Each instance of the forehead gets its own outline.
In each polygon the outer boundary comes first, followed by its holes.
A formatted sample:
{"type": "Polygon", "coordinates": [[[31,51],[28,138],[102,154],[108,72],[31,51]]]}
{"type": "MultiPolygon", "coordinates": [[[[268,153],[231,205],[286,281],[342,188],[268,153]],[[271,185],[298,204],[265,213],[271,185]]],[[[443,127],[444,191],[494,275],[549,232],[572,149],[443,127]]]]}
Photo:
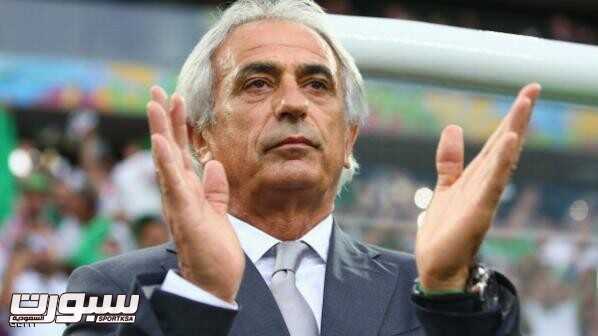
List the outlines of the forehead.
{"type": "Polygon", "coordinates": [[[274,61],[286,65],[295,65],[307,63],[320,63],[329,67],[334,74],[337,70],[337,63],[333,51],[326,41],[314,30],[304,25],[292,22],[276,20],[262,20],[245,24],[234,29],[215,53],[215,59],[222,62],[215,62],[226,68],[225,63],[232,67],[255,61],[274,61]]]}

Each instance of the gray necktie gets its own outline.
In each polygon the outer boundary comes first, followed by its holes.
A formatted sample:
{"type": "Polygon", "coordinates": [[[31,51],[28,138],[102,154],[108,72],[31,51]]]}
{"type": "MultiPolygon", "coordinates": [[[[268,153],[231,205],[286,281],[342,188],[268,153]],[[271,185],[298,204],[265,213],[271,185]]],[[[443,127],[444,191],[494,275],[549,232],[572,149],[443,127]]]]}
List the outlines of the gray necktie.
{"type": "Polygon", "coordinates": [[[319,335],[316,321],[313,312],[306,301],[297,288],[295,282],[295,273],[300,263],[301,259],[309,250],[309,246],[300,241],[287,241],[279,243],[276,247],[276,261],[271,283],[271,290],[276,301],[279,307],[285,322],[291,336],[315,336],[319,335]]]}

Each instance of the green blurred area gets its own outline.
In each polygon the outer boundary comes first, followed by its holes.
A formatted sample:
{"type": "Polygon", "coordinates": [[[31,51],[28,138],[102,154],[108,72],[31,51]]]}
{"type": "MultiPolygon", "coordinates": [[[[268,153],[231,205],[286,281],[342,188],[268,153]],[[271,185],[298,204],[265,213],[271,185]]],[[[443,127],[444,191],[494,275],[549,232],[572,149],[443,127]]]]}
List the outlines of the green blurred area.
{"type": "Polygon", "coordinates": [[[10,215],[12,208],[12,203],[15,192],[13,177],[10,172],[8,164],[8,158],[11,151],[15,147],[16,132],[13,117],[0,105],[0,226],[2,226],[7,216],[10,215]]]}

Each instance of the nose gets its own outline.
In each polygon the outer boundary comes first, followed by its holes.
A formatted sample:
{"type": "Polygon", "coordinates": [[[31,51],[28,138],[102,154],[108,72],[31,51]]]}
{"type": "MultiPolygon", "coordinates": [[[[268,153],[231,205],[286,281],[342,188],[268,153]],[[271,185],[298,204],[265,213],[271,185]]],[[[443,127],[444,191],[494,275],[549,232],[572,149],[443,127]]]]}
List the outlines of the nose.
{"type": "Polygon", "coordinates": [[[307,115],[309,102],[306,96],[304,95],[299,86],[293,79],[287,79],[282,81],[282,82],[278,89],[278,93],[273,100],[273,109],[277,119],[281,120],[286,118],[294,122],[304,119],[307,115]]]}

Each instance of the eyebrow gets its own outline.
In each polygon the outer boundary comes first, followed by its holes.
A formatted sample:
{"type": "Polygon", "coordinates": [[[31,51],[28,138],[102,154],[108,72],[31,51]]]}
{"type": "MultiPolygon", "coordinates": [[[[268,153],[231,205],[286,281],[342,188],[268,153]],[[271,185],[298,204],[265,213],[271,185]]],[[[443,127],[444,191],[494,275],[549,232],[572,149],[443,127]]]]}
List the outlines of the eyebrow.
{"type": "Polygon", "coordinates": [[[268,74],[274,77],[279,77],[282,71],[280,66],[275,63],[271,62],[252,62],[242,67],[238,72],[235,77],[235,82],[239,83],[248,77],[254,74],[268,74]]]}
{"type": "MultiPolygon", "coordinates": [[[[282,66],[277,63],[265,61],[266,62],[253,62],[246,65],[241,68],[234,77],[235,89],[234,91],[239,91],[245,79],[255,74],[267,74],[275,78],[279,78],[282,73],[282,66]]],[[[303,64],[298,66],[295,72],[297,77],[305,77],[315,75],[323,75],[331,83],[333,87],[337,87],[331,70],[325,65],[314,63],[316,64],[303,64]]]]}
{"type": "Polygon", "coordinates": [[[327,66],[320,64],[305,64],[299,66],[296,71],[296,77],[303,77],[315,75],[323,75],[329,81],[335,85],[334,77],[331,70],[327,66]]]}

